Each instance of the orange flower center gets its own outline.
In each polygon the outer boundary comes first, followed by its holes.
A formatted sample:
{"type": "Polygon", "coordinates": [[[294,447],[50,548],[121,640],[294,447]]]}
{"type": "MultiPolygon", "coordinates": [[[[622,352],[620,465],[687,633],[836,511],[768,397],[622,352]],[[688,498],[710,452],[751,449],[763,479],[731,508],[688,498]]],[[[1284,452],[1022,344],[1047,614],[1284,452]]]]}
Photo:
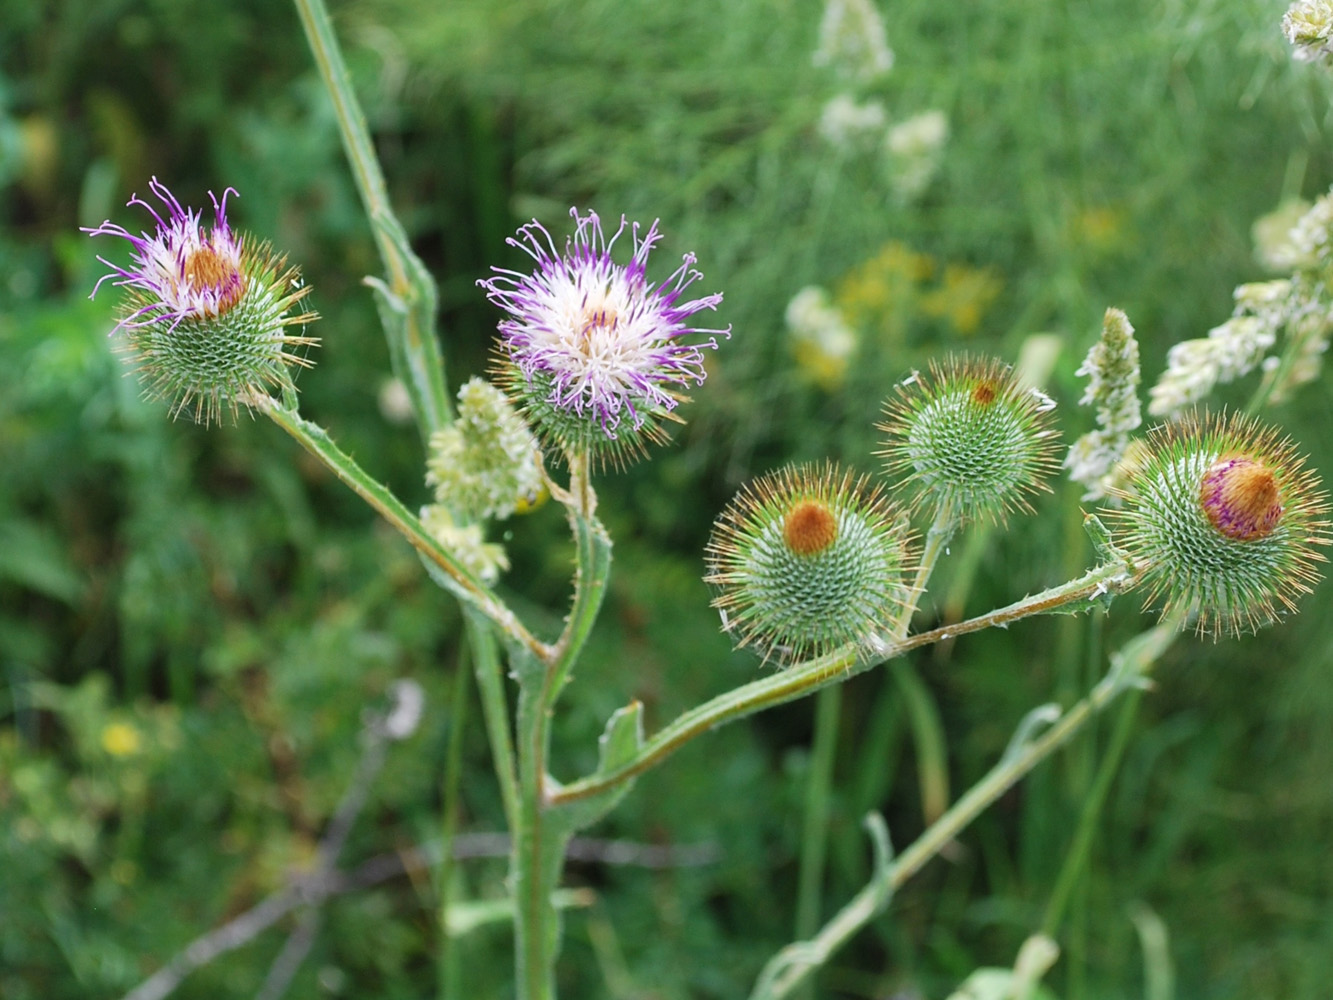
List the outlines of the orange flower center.
{"type": "Polygon", "coordinates": [[[813,556],[825,551],[837,540],[838,526],[836,518],[826,505],[816,500],[802,500],[788,512],[784,522],[784,540],[790,551],[801,556],[813,556]]]}
{"type": "Polygon", "coordinates": [[[1277,527],[1283,512],[1278,483],[1272,470],[1262,462],[1248,457],[1221,458],[1206,471],[1201,484],[1200,501],[1210,523],[1225,536],[1242,541],[1252,541],[1266,537],[1277,527]]]}
{"type": "Polygon", "coordinates": [[[228,311],[240,301],[245,289],[244,275],[228,260],[205,244],[193,251],[185,261],[184,270],[185,279],[190,288],[195,291],[215,290],[221,293],[217,305],[218,315],[228,311]]]}
{"type": "Polygon", "coordinates": [[[996,390],[994,385],[988,381],[982,381],[975,386],[971,394],[973,400],[977,405],[985,407],[990,405],[996,399],[996,390]]]}

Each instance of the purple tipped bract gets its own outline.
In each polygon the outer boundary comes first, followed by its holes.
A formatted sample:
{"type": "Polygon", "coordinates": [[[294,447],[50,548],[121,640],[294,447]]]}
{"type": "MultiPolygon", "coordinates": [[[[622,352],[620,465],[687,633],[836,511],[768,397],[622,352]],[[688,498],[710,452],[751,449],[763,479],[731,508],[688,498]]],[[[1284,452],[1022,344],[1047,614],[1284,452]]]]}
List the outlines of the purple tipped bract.
{"type": "Polygon", "coordinates": [[[226,188],[220,200],[210,192],[215,217],[212,229],[206,229],[201,222],[202,211],[184,208],[167,187],[152,177],[149,188],[165,208],[165,216],[135,194],[127,204],[143,206],[156,220],[155,233],[142,232],[139,236],[108,220],[94,229],[83,229],[91,235],[115,235],[128,241],[132,247],[132,263],[127,269],[98,256],[98,260],[112,269],[98,281],[93,290],[94,297],[105,280],[129,289],[132,306],[114,329],[143,327],[167,320],[172,328],[183,320],[221,316],[237,304],[246,292],[246,276],[242,267],[243,240],[232,232],[226,218],[226,197],[238,194],[233,188],[226,188]]]}
{"type": "Polygon", "coordinates": [[[559,411],[576,419],[588,419],[602,439],[614,443],[620,423],[627,419],[636,432],[650,416],[667,414],[680,402],[676,390],[705,381],[703,348],[717,348],[716,335],[730,336],[730,330],[691,327],[691,316],[705,309],[715,309],[723,296],[719,293],[685,301],[683,292],[702,274],[694,268],[695,256],[686,253],[679,267],[661,285],[648,282],[645,263],[660,234],[655,220],[646,233],[622,216],[618,230],[607,240],[597,214],[570,209],[577,228],[561,254],[548,231],[537,220],[520,228],[507,242],[524,250],[537,264],[531,275],[493,267],[496,276],[477,282],[509,317],[499,323],[503,353],[520,377],[516,384],[529,393],[529,413],[559,411]],[[611,249],[627,228],[633,243],[633,258],[625,265],[614,263],[611,249]]]}

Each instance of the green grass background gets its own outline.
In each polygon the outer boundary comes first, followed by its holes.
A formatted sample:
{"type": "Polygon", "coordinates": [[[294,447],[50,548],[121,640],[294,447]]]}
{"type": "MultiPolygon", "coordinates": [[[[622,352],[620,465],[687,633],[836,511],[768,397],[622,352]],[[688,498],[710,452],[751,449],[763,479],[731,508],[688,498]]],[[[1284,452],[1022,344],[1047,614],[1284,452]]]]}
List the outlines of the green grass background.
{"type": "MultiPolygon", "coordinates": [[[[1053,331],[1064,345],[1050,384],[1068,439],[1088,428],[1075,371],[1108,305],[1124,308],[1139,331],[1149,383],[1173,342],[1202,335],[1229,314],[1232,287],[1264,276],[1251,251],[1250,224],[1289,195],[1317,196],[1333,180],[1325,71],[1292,64],[1278,28],[1283,4],[1256,0],[1021,0],[971,5],[905,0],[882,6],[897,65],[859,96],[882,100],[895,121],[931,107],[947,111],[952,132],[938,176],[918,203],[896,204],[874,155],[831,151],[814,127],[838,81],[812,65],[821,5],[791,1],[663,4],[649,0],[361,0],[332,7],[400,214],[441,286],[441,325],[453,383],[485,367],[495,316],[474,283],[492,265],[522,262],[502,241],[534,213],[556,228],[571,204],[663,224],[657,277],[693,250],[733,329],[672,448],[598,485],[617,555],[609,604],[556,727],[556,776],[571,779],[591,766],[602,719],[639,697],[653,726],[762,669],[720,637],[700,576],[709,523],[742,481],[789,460],[834,457],[871,472],[878,402],[914,364],[953,348],[1015,355],[1028,334],[1053,331]],[[890,242],[999,281],[975,331],[960,332],[901,289],[866,336],[852,375],[833,393],[803,380],[786,347],[782,310],[804,284],[835,286],[890,242]]],[[[107,340],[113,295],[85,298],[112,246],[76,232],[107,217],[142,227],[121,205],[155,173],[189,204],[235,185],[234,221],[285,249],[314,285],[323,347],[300,383],[304,409],[413,506],[427,499],[416,433],[384,419],[377,400],[388,361],[363,276],[379,268],[294,12],[275,0],[0,0],[0,849],[0,995],[10,1000],[120,996],[203,931],[257,903],[309,857],[357,758],[360,720],[398,676],[418,679],[430,699],[421,731],[394,751],[346,851],[349,863],[437,836],[460,619],[402,543],[267,424],[201,429],[141,400],[107,340]],[[135,754],[108,754],[103,736],[118,723],[139,733],[135,754]]],[[[1146,907],[1165,924],[1177,998],[1326,998],[1333,975],[1333,741],[1329,586],[1297,618],[1257,637],[1215,645],[1182,639],[1160,665],[1076,891],[1051,989],[1069,999],[1144,995],[1150,975],[1132,917],[1146,907]]],[[[595,903],[568,916],[560,986],[567,997],[667,998],[744,996],[763,960],[790,938],[812,704],[795,704],[711,735],[650,775],[594,834],[718,848],[714,864],[663,871],[572,863],[566,881],[595,890],[595,903]]],[[[964,789],[992,764],[1024,711],[1043,700],[1070,701],[1102,672],[1106,654],[1146,624],[1129,597],[1105,620],[1038,620],[929,651],[848,685],[836,755],[826,912],[857,891],[869,872],[861,815],[882,809],[900,846],[920,831],[933,794],[964,789]],[[903,694],[915,679],[926,695],[913,715],[903,694]]],[[[918,877],[818,980],[821,997],[944,997],[977,965],[1006,965],[1041,918],[1110,727],[1102,726],[1041,768],[918,877]]],[[[435,996],[438,889],[424,874],[335,899],[290,997],[435,996]]],[[[959,572],[962,541],[941,569],[926,615],[981,611],[1077,573],[1092,557],[1078,531],[1078,490],[1059,484],[1039,509],[981,545],[974,577],[959,572]]],[[[559,513],[548,507],[511,526],[512,600],[549,630],[564,611],[571,554],[559,513]]],[[[188,978],[180,997],[253,996],[284,939],[281,927],[188,978]]],[[[463,829],[498,830],[502,816],[475,707],[464,734],[463,829]]],[[[504,996],[510,989],[508,930],[490,925],[464,938],[462,996],[504,996]]],[[[1271,414],[1328,474],[1330,404],[1322,383],[1271,414]]],[[[455,872],[459,898],[501,898],[503,861],[466,861],[455,872]]]]}

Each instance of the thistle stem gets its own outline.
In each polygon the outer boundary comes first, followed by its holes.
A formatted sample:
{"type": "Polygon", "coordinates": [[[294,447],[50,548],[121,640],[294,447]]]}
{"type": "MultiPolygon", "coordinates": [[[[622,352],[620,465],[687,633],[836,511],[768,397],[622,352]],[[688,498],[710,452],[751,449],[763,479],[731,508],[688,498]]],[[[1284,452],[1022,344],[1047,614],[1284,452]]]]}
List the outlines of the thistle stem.
{"type": "Polygon", "coordinates": [[[991,770],[889,865],[880,866],[872,880],[813,938],[779,952],[761,974],[751,1000],[778,1000],[789,995],[851,937],[882,911],[894,893],[991,805],[1123,693],[1138,690],[1146,670],[1165,652],[1178,633],[1178,622],[1168,620],[1138,637],[1112,660],[1112,668],[1093,690],[1033,739],[1024,730],[991,770]]]}
{"type": "Polygon", "coordinates": [[[870,657],[861,656],[853,643],[827,654],[732,690],[687,711],[643,744],[637,755],[614,769],[566,785],[551,794],[551,805],[576,801],[609,789],[657,765],[692,740],[718,726],[801,697],[915,649],[948,638],[1014,622],[1033,615],[1072,610],[1079,602],[1088,607],[1102,596],[1122,593],[1139,580],[1121,561],[1099,565],[1081,577],[974,618],[885,644],[870,657]]]}
{"type": "Polygon", "coordinates": [[[458,596],[497,626],[516,643],[542,658],[549,656],[549,648],[530,634],[512,611],[429,533],[417,517],[413,516],[389,489],[371,477],[348,455],[340,450],[323,428],[301,417],[296,411],[284,408],[273,397],[259,396],[252,400],[254,407],[269,417],[383,517],[426,559],[446,575],[458,596]]]}

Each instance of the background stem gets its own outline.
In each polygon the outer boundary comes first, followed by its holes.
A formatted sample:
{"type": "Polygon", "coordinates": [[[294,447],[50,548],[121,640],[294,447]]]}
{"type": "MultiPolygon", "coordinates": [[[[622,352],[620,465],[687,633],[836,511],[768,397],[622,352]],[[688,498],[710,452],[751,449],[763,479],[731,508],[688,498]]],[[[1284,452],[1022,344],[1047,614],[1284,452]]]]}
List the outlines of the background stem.
{"type": "Polygon", "coordinates": [[[394,372],[407,389],[416,421],[424,440],[453,417],[436,330],[437,291],[434,280],[411,247],[390,203],[382,170],[325,5],[324,0],[294,0],[316,64],[333,104],[344,149],[387,275],[387,283],[372,284],[376,289],[394,372]]]}

